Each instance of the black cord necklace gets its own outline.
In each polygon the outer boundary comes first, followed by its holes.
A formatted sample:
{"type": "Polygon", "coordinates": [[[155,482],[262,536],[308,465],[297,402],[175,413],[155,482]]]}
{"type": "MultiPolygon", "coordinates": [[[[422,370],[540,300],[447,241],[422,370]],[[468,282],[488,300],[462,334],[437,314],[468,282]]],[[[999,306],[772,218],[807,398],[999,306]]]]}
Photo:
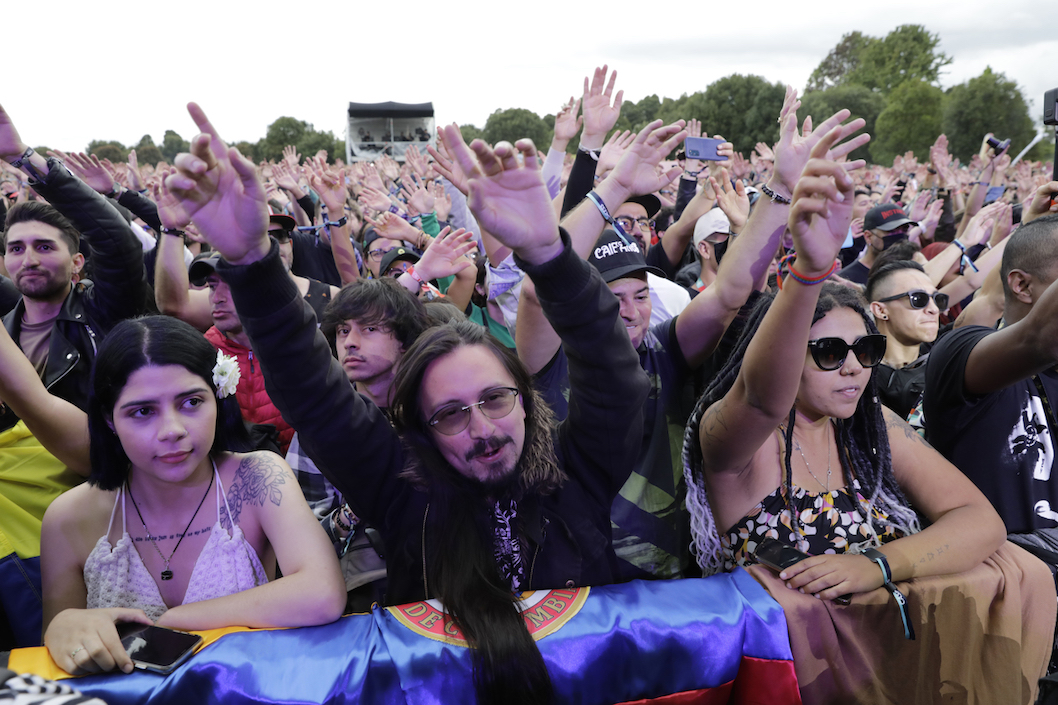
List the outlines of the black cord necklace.
{"type": "Polygon", "coordinates": [[[169,568],[170,562],[204,503],[212,486],[215,474],[215,469],[211,475],[210,482],[199,504],[184,530],[180,535],[179,540],[167,559],[158,547],[154,538],[147,527],[133,495],[131,491],[131,487],[126,480],[126,486],[128,493],[149,540],[164,562],[165,567],[159,576],[164,582],[172,579],[173,573],[169,568]]]}

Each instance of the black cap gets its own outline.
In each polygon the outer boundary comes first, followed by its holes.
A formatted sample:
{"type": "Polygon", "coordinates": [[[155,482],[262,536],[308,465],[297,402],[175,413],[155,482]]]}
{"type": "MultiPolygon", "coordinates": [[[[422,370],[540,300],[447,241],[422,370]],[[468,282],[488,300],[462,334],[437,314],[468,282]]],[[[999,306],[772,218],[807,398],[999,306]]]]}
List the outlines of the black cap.
{"type": "Polygon", "coordinates": [[[660,276],[665,276],[662,271],[647,264],[635,241],[626,241],[613,230],[606,229],[596,243],[588,258],[589,263],[595,266],[602,276],[605,282],[609,283],[640,271],[650,272],[660,276]]]}
{"type": "Polygon", "coordinates": [[[220,254],[216,250],[197,254],[189,268],[188,274],[190,282],[196,286],[204,286],[207,282],[207,277],[216,271],[216,267],[221,258],[220,254]]]}
{"type": "Polygon", "coordinates": [[[901,226],[913,222],[906,215],[902,208],[894,203],[885,203],[874,207],[867,212],[864,219],[864,230],[871,230],[879,229],[887,232],[901,226]]]}
{"type": "Polygon", "coordinates": [[[640,196],[634,196],[626,199],[625,203],[636,203],[642,206],[645,210],[648,218],[653,219],[661,209],[661,202],[659,198],[652,194],[647,194],[640,196]]]}
{"type": "Polygon", "coordinates": [[[414,251],[409,248],[403,247],[398,247],[389,251],[383,255],[378,271],[381,276],[385,276],[386,273],[395,261],[402,260],[408,261],[414,263],[419,261],[420,257],[414,251]]]}
{"type": "Polygon", "coordinates": [[[291,232],[295,229],[296,225],[295,219],[288,215],[282,214],[271,214],[269,220],[270,224],[277,224],[282,227],[282,231],[271,231],[270,235],[280,241],[284,242],[290,238],[291,232]]]}

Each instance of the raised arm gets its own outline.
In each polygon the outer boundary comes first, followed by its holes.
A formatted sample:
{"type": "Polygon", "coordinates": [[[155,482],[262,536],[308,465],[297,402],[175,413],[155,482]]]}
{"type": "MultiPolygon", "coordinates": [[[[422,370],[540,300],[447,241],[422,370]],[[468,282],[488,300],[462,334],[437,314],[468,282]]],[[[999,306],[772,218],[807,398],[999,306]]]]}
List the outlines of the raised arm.
{"type": "MultiPolygon", "coordinates": [[[[777,295],[746,351],[742,366],[731,390],[704,413],[700,426],[700,441],[707,475],[743,471],[766,439],[789,413],[799,389],[812,322],[820,286],[801,283],[791,276],[777,295]]],[[[804,279],[817,279],[832,270],[836,256],[847,234],[853,200],[853,183],[842,164],[826,158],[827,151],[841,139],[847,127],[836,126],[812,148],[811,157],[795,187],[789,219],[789,225],[797,252],[796,269],[804,279]]],[[[838,116],[847,117],[846,110],[838,116]]]]}
{"type": "Polygon", "coordinates": [[[235,149],[226,146],[199,107],[192,103],[188,107],[202,133],[193,140],[191,153],[177,156],[177,173],[167,177],[168,187],[176,193],[208,242],[224,257],[217,270],[230,285],[237,311],[263,369],[269,397],[291,425],[298,430],[303,448],[316,462],[322,473],[347,497],[356,514],[380,526],[405,462],[399,440],[383,413],[355,393],[316,323],[315,314],[298,292],[267,236],[267,215],[263,188],[252,165],[235,149]],[[358,459],[350,459],[349,441],[355,442],[358,459]]]}
{"type": "Polygon", "coordinates": [[[525,163],[519,166],[514,147],[502,141],[493,149],[478,139],[467,148],[459,138],[454,154],[470,182],[470,205],[478,221],[513,251],[520,267],[535,281],[542,307],[566,347],[569,358],[571,388],[570,413],[562,428],[561,441],[562,454],[578,456],[574,464],[595,477],[587,484],[607,497],[606,502],[625,480],[639,447],[642,406],[649,385],[618,314],[617,301],[596,271],[572,251],[568,238],[561,236],[545,185],[540,177],[535,148],[529,139],[517,142],[525,163]]]}
{"type": "MultiPolygon", "coordinates": [[[[692,368],[700,364],[719,342],[730,323],[752,293],[765,279],[786,226],[790,208],[778,200],[761,197],[742,233],[734,238],[719,268],[716,281],[696,297],[677,319],[676,334],[685,357],[692,368]]],[[[852,136],[864,126],[862,118],[841,127],[840,122],[849,116],[848,111],[838,112],[813,131],[807,120],[802,134],[798,134],[796,109],[799,105],[795,91],[789,88],[780,118],[782,125],[781,138],[774,151],[776,165],[771,188],[781,199],[783,193],[792,193],[812,148],[832,130],[838,130],[838,138],[825,155],[831,159],[842,158],[869,140],[869,135],[852,136]]],[[[713,181],[715,190],[722,199],[730,199],[729,185],[713,181]]],[[[732,207],[725,208],[733,211],[728,219],[737,222],[732,207]]],[[[858,168],[862,163],[849,164],[846,168],[858,168]]]]}
{"type": "Polygon", "coordinates": [[[160,182],[153,187],[163,230],[159,236],[158,249],[155,264],[155,300],[160,312],[184,321],[203,332],[212,326],[212,310],[208,290],[190,289],[188,271],[184,258],[182,231],[191,221],[175,195],[170,192],[164,180],[173,170],[162,170],[160,182]]]}

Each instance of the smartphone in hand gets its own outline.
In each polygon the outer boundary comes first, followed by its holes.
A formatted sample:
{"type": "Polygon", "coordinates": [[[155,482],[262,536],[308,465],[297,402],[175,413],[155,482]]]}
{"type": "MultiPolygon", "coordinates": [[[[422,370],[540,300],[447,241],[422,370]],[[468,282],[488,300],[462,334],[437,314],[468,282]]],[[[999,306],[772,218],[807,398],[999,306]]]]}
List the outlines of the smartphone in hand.
{"type": "Polygon", "coordinates": [[[156,626],[130,622],[117,624],[118,633],[122,643],[136,668],[164,674],[168,674],[190,657],[203,640],[201,636],[156,626]]]}

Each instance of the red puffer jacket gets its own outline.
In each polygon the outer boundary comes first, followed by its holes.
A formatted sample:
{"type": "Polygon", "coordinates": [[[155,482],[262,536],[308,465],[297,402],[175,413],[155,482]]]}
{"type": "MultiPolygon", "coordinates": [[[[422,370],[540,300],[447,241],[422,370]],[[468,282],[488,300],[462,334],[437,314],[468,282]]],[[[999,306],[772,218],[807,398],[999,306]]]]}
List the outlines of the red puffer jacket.
{"type": "Polygon", "coordinates": [[[206,339],[216,348],[225,354],[237,358],[240,370],[240,378],[236,391],[236,397],[244,418],[251,424],[272,424],[278,428],[281,452],[285,455],[294,431],[283,419],[280,413],[268,396],[260,364],[255,361],[252,350],[229,339],[213,325],[205,334],[206,339]]]}

